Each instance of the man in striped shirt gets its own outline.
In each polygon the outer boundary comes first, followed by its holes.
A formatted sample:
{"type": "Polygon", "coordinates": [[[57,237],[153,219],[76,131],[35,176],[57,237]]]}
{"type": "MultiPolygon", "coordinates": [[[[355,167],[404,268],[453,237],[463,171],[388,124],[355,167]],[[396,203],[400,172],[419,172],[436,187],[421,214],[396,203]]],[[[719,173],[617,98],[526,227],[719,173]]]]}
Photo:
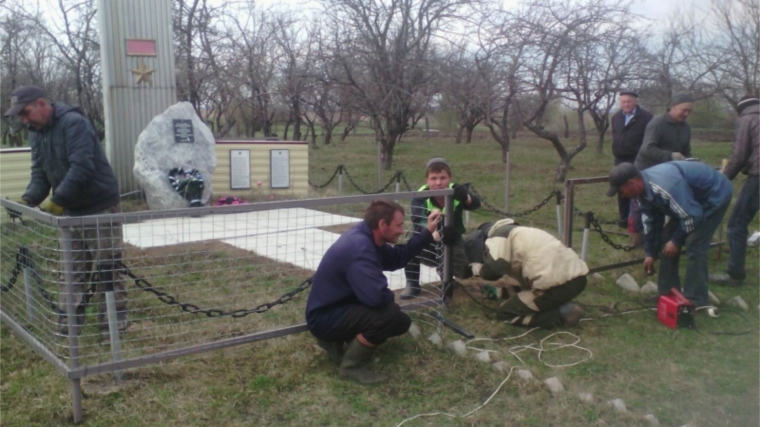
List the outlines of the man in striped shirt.
{"type": "Polygon", "coordinates": [[[609,174],[610,188],[607,193],[609,198],[618,194],[624,197],[638,199],[640,206],[644,228],[645,274],[654,273],[654,260],[662,253],[658,278],[658,295],[650,301],[655,303],[660,295],[667,294],[672,287],[682,291],[679,275],[679,259],[683,247],[688,259],[683,294],[697,306],[708,305],[708,269],[707,255],[712,237],[722,220],[731,201],[733,188],[729,180],[721,173],[705,164],[692,161],[674,161],[660,164],[639,172],[633,164],[623,163],[614,167],[609,174]],[[665,216],[669,216],[674,221],[678,221],[678,226],[672,234],[663,232],[665,216]]]}

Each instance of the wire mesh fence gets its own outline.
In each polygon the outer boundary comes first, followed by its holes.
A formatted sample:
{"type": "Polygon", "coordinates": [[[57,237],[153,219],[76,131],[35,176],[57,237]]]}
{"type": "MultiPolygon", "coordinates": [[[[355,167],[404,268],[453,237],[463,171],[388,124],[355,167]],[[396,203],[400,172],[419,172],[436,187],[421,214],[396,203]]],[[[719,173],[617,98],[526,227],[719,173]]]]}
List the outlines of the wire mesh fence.
{"type": "MultiPolygon", "coordinates": [[[[304,312],[312,276],[325,252],[346,230],[360,222],[371,199],[396,199],[406,210],[407,239],[412,235],[409,207],[411,197],[421,193],[400,193],[377,196],[369,195],[176,210],[117,213],[85,217],[54,217],[3,199],[1,216],[0,281],[2,287],[0,311],[3,320],[70,379],[133,368],[171,358],[306,330],[304,312]]],[[[408,310],[423,308],[412,315],[416,321],[438,327],[443,308],[439,273],[443,271],[443,246],[436,246],[440,255],[421,268],[420,281],[426,289],[418,299],[398,302],[408,310]]],[[[404,269],[386,273],[391,289],[402,289],[406,282],[404,269]]]]}

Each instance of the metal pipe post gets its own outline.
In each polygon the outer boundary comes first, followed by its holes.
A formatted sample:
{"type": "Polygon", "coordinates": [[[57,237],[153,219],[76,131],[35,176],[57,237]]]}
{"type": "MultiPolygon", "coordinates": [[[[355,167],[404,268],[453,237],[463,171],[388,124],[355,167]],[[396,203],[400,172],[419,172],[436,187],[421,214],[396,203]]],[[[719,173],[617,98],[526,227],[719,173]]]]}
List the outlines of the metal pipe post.
{"type": "MultiPolygon", "coordinates": [[[[448,245],[444,245],[444,254],[443,283],[444,293],[443,297],[445,302],[447,294],[453,297],[453,271],[452,273],[453,253],[452,248],[448,245]]],[[[448,194],[445,198],[445,210],[446,214],[444,218],[444,226],[454,225],[454,219],[453,196],[448,194]]]]}
{"type": "Polygon", "coordinates": [[[563,242],[568,248],[572,248],[572,233],[574,206],[574,190],[575,182],[567,180],[566,183],[565,199],[564,218],[564,227],[563,242]]]}
{"type": "MultiPolygon", "coordinates": [[[[112,356],[112,360],[118,363],[121,359],[121,350],[117,316],[115,298],[113,290],[108,290],[105,294],[106,298],[107,314],[109,329],[110,340],[112,356]]],[[[122,379],[121,371],[116,370],[114,373],[117,381],[121,381],[122,379]]]]}
{"type": "Polygon", "coordinates": [[[506,153],[505,177],[505,202],[504,206],[505,212],[509,212],[510,198],[510,154],[508,150],[506,153]]]}
{"type": "MultiPolygon", "coordinates": [[[[63,264],[66,293],[66,310],[68,325],[68,331],[70,366],[71,370],[75,370],[79,368],[79,358],[78,339],[79,327],[77,323],[75,302],[74,295],[73,270],[74,266],[73,257],[72,230],[68,227],[61,227],[63,254],[63,264]]],[[[79,378],[71,380],[72,401],[74,422],[79,424],[82,420],[82,395],[81,382],[79,378]]]]}
{"type": "Polygon", "coordinates": [[[338,180],[338,195],[340,198],[343,194],[343,169],[342,164],[340,167],[339,165],[338,180]]]}
{"type": "Polygon", "coordinates": [[[556,214],[557,222],[558,236],[563,237],[562,224],[562,213],[561,204],[562,200],[561,193],[557,193],[556,198],[556,214]]]}
{"type": "Polygon", "coordinates": [[[24,267],[23,271],[24,277],[24,285],[26,297],[27,311],[27,320],[29,324],[33,324],[35,319],[35,313],[33,293],[32,278],[32,270],[28,267],[24,267]]]}
{"type": "Polygon", "coordinates": [[[583,235],[581,254],[581,259],[585,262],[587,258],[588,240],[590,229],[591,224],[591,220],[593,217],[593,213],[588,211],[585,215],[585,223],[583,235]]]}

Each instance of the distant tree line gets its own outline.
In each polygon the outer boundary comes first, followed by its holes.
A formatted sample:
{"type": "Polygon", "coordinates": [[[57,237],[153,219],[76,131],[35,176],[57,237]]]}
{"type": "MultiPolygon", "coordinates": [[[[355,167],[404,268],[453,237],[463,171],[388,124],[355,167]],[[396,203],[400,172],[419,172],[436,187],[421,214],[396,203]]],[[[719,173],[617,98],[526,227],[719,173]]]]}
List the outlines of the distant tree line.
{"type": "MultiPolygon", "coordinates": [[[[559,156],[556,178],[563,181],[573,157],[587,147],[588,137],[601,153],[620,89],[637,89],[643,106],[662,113],[673,93],[691,91],[715,124],[730,124],[731,111],[744,94],[760,95],[760,7],[756,0],[712,0],[709,11],[698,19],[687,10],[674,11],[665,26],[652,24],[632,13],[630,0],[527,0],[508,10],[499,0],[321,0],[321,9],[309,11],[257,7],[254,1],[173,0],[174,48],[178,99],[190,102],[219,138],[272,136],[275,124],[282,126],[280,138],[308,140],[313,147],[344,138],[361,123],[371,128],[380,147],[383,168],[391,169],[395,147],[405,133],[433,115],[448,117],[458,128],[456,143],[469,143],[476,125],[485,126],[506,157],[518,130],[527,130],[552,144],[559,156]],[[571,136],[547,122],[551,111],[563,110],[565,126],[572,120],[578,133],[571,136]]],[[[23,84],[43,85],[52,98],[82,107],[103,138],[104,120],[96,0],[54,0],[55,9],[31,11],[22,0],[0,1],[0,96],[3,111],[9,106],[12,89],[23,84]]],[[[0,134],[4,146],[21,145],[25,132],[18,122],[3,119],[0,134]]]]}

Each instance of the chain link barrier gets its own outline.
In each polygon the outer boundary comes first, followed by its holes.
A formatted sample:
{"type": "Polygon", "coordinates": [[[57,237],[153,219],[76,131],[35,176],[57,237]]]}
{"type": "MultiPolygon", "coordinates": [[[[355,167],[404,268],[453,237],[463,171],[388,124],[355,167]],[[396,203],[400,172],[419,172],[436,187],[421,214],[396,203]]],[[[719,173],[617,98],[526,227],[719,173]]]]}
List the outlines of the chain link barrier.
{"type": "Polygon", "coordinates": [[[309,185],[316,189],[322,189],[326,187],[331,184],[338,175],[344,169],[344,165],[338,165],[332,176],[323,184],[314,184],[309,178],[308,183],[309,185]]]}
{"type": "Polygon", "coordinates": [[[469,191],[480,199],[482,204],[486,209],[483,210],[502,215],[506,217],[515,218],[525,217],[539,210],[555,197],[562,194],[559,190],[554,190],[544,199],[535,206],[523,212],[517,213],[513,213],[507,212],[496,207],[483,198],[471,184],[469,190],[469,191]]]}
{"type": "Polygon", "coordinates": [[[265,303],[250,309],[240,309],[229,311],[225,311],[218,309],[205,309],[191,303],[182,303],[178,301],[176,297],[161,291],[152,286],[147,280],[134,274],[127,266],[121,263],[121,267],[130,278],[134,281],[136,286],[142,290],[156,295],[160,301],[168,305],[178,306],[182,311],[194,314],[205,314],[207,317],[214,318],[226,317],[241,318],[253,313],[260,314],[266,312],[278,305],[286,303],[294,298],[298,294],[311,286],[313,280],[313,276],[307,279],[293,290],[281,296],[277,299],[271,302],[265,303]]]}
{"type": "Polygon", "coordinates": [[[345,167],[343,170],[351,185],[358,191],[364,194],[378,194],[383,193],[395,183],[398,179],[398,177],[401,172],[397,172],[392,176],[387,184],[379,190],[371,192],[365,190],[358,186],[358,184],[354,181],[352,177],[345,167]]]}
{"type": "Polygon", "coordinates": [[[605,233],[601,226],[601,222],[595,219],[593,212],[588,212],[583,215],[589,215],[589,221],[594,230],[601,236],[602,240],[610,246],[617,250],[621,250],[629,252],[641,246],[641,244],[635,245],[634,246],[620,245],[613,242],[607,233],[605,233]]]}
{"type": "MultiPolygon", "coordinates": [[[[32,278],[37,286],[38,291],[45,301],[55,314],[63,315],[67,314],[60,309],[53,298],[43,285],[42,280],[37,271],[35,263],[31,256],[29,249],[25,245],[20,245],[16,253],[15,260],[15,264],[7,285],[0,286],[0,292],[6,293],[12,290],[24,268],[29,268],[32,278]]],[[[94,285],[86,292],[84,302],[87,303],[94,293],[94,285]]]]}

